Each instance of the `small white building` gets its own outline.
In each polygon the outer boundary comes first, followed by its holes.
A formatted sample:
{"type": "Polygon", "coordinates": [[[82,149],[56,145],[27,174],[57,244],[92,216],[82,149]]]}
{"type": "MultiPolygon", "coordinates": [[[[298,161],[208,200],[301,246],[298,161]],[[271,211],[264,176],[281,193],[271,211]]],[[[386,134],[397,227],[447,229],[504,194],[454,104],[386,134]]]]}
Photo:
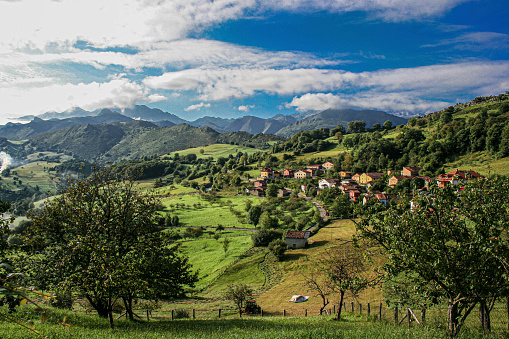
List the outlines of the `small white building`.
{"type": "Polygon", "coordinates": [[[311,231],[287,231],[286,235],[285,236],[285,241],[289,249],[305,248],[307,244],[308,239],[310,236],[311,231]]]}

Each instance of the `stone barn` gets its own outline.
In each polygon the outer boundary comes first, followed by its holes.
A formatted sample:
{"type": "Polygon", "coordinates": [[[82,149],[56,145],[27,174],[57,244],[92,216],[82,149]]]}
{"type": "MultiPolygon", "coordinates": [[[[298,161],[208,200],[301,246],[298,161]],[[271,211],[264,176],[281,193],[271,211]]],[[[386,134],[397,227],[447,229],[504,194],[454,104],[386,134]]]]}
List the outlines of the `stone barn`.
{"type": "Polygon", "coordinates": [[[288,231],[285,236],[285,241],[288,247],[288,248],[293,249],[302,248],[306,247],[307,243],[309,237],[311,232],[309,231],[288,231]]]}

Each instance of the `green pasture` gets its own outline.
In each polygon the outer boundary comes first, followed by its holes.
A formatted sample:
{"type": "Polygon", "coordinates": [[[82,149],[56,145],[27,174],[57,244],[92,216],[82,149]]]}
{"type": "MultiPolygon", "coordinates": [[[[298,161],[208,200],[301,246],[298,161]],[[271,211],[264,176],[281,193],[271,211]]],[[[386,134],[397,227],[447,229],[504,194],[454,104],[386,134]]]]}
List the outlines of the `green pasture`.
{"type": "Polygon", "coordinates": [[[253,228],[254,226],[246,222],[242,223],[239,220],[230,210],[230,206],[235,210],[241,212],[244,219],[248,213],[245,210],[245,201],[250,200],[254,206],[260,202],[260,198],[251,196],[238,195],[236,196],[226,196],[218,197],[216,202],[210,202],[202,198],[200,194],[187,194],[189,195],[173,196],[161,199],[166,212],[173,216],[177,215],[182,226],[205,227],[216,227],[221,224],[224,227],[253,228]]]}
{"type": "Polygon", "coordinates": [[[224,144],[213,144],[203,147],[189,148],[185,150],[169,153],[170,157],[177,153],[180,155],[196,154],[198,158],[206,158],[211,157],[215,159],[222,157],[226,158],[230,155],[234,156],[239,152],[250,154],[263,150],[236,145],[224,144]],[[199,152],[203,149],[204,153],[199,152]]]}
{"type": "Polygon", "coordinates": [[[451,163],[446,164],[445,169],[446,173],[452,171],[456,169],[463,170],[472,170],[477,172],[484,176],[496,174],[509,175],[509,157],[501,158],[498,159],[494,156],[488,152],[484,151],[469,154],[461,156],[458,160],[451,163]]]}
{"type": "Polygon", "coordinates": [[[34,161],[12,169],[11,172],[11,176],[7,178],[3,178],[4,182],[8,183],[13,181],[13,177],[16,177],[23,182],[24,185],[28,184],[34,187],[39,186],[40,190],[43,191],[54,190],[55,184],[52,180],[53,175],[46,169],[59,165],[58,163],[42,161],[34,161]],[[14,171],[17,174],[13,174],[14,171]]]}
{"type": "Polygon", "coordinates": [[[217,240],[213,239],[203,239],[192,241],[182,242],[182,250],[184,254],[188,256],[194,270],[199,272],[199,281],[196,286],[195,290],[201,290],[215,281],[225,270],[229,266],[249,249],[252,245],[250,236],[239,236],[235,237],[228,237],[229,241],[229,246],[226,253],[223,248],[224,236],[217,240]]]}

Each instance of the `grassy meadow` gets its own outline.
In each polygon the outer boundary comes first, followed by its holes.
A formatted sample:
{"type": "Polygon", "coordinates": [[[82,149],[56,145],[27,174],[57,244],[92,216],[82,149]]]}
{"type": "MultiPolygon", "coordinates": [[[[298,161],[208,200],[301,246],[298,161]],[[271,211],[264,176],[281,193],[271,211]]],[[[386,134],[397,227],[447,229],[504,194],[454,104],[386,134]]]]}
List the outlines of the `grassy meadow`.
{"type": "Polygon", "coordinates": [[[202,147],[190,148],[180,151],[172,152],[167,155],[173,156],[176,152],[180,155],[196,154],[198,159],[211,157],[215,159],[222,157],[226,158],[230,155],[235,155],[239,152],[250,154],[263,150],[258,149],[246,147],[237,145],[221,144],[214,144],[202,147]],[[200,151],[203,150],[203,153],[200,151]]]}

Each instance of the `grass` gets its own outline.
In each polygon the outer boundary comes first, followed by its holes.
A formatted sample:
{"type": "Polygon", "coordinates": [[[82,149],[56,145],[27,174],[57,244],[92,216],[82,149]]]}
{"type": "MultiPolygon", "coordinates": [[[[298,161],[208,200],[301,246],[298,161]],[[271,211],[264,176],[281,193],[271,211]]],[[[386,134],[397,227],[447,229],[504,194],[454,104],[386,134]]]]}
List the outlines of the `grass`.
{"type": "Polygon", "coordinates": [[[241,195],[235,196],[219,197],[216,202],[212,203],[205,200],[198,194],[171,197],[162,199],[162,203],[169,214],[178,216],[181,224],[185,226],[212,227],[216,227],[220,224],[225,227],[250,228],[254,228],[254,226],[246,222],[242,223],[239,220],[230,210],[230,206],[235,210],[241,212],[244,216],[247,214],[244,209],[246,199],[249,200],[255,205],[260,202],[260,198],[252,196],[245,196],[241,195]]]}
{"type": "Polygon", "coordinates": [[[461,156],[457,161],[450,163],[446,165],[446,172],[452,171],[456,169],[465,170],[471,169],[479,173],[484,176],[488,176],[496,173],[505,175],[509,174],[509,157],[502,158],[498,159],[492,155],[488,152],[477,152],[470,154],[461,156]]]}
{"type": "Polygon", "coordinates": [[[176,152],[180,155],[196,154],[198,158],[205,158],[212,157],[216,159],[220,157],[224,157],[226,158],[230,155],[234,156],[239,152],[251,154],[262,150],[237,145],[221,144],[214,144],[202,147],[190,148],[185,150],[169,153],[172,157],[176,152]],[[200,150],[205,151],[201,154],[200,150]]]}
{"type": "MultiPolygon", "coordinates": [[[[340,322],[334,321],[328,316],[293,317],[272,317],[244,316],[241,320],[234,316],[224,319],[188,319],[178,320],[158,319],[133,323],[123,320],[115,320],[116,329],[109,329],[107,319],[101,319],[95,316],[62,311],[51,309],[48,322],[43,324],[40,321],[40,315],[27,307],[21,314],[16,315],[17,320],[26,325],[33,326],[41,335],[31,334],[28,330],[8,321],[0,323],[0,337],[8,339],[47,338],[127,338],[131,339],[144,338],[268,338],[402,338],[447,338],[444,329],[433,326],[413,327],[409,329],[405,326],[396,326],[383,321],[369,321],[366,317],[355,314],[345,314],[344,320],[340,322]],[[71,327],[60,324],[65,316],[66,322],[71,327]],[[28,325],[27,320],[33,321],[33,325],[28,325]]],[[[487,337],[476,331],[461,331],[458,338],[478,338],[487,337]]]]}
{"type": "Polygon", "coordinates": [[[197,290],[201,290],[209,285],[223,273],[225,269],[247,251],[252,246],[250,237],[247,236],[229,237],[229,250],[225,253],[223,249],[224,236],[218,240],[212,239],[204,239],[182,243],[182,247],[183,253],[187,255],[195,271],[199,271],[199,281],[196,287],[197,290]]]}

